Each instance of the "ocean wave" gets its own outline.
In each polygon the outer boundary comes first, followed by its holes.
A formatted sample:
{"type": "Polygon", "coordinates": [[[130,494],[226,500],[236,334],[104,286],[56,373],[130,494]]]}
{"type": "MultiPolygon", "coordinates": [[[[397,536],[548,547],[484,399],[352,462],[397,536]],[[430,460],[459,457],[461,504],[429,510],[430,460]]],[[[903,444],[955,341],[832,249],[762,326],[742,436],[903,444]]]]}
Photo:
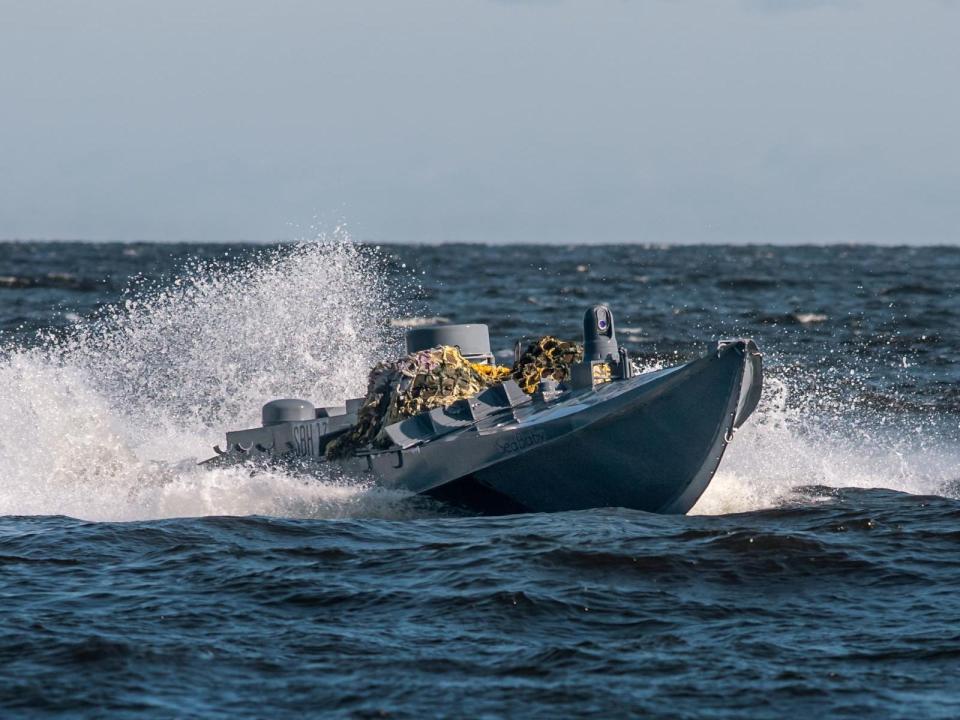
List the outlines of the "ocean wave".
{"type": "Polygon", "coordinates": [[[879,295],[886,296],[913,295],[939,296],[944,294],[943,289],[920,283],[905,283],[884,288],[879,291],[879,295]]]}
{"type": "Polygon", "coordinates": [[[35,289],[39,288],[62,289],[85,292],[95,292],[103,289],[103,281],[96,279],[83,278],[70,273],[62,272],[52,272],[42,275],[34,276],[12,275],[0,275],[0,289],[35,289]]]}
{"type": "Polygon", "coordinates": [[[810,325],[823,323],[829,320],[828,314],[816,312],[792,312],[783,314],[771,315],[762,315],[756,317],[756,321],[763,324],[806,325],[810,325]]]}

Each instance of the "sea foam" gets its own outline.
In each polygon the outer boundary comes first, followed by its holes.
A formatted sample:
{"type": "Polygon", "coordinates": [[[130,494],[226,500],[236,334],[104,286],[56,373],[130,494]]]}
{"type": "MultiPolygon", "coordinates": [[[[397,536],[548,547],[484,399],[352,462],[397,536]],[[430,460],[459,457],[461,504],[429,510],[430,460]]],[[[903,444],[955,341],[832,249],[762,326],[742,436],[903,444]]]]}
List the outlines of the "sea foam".
{"type": "MultiPolygon", "coordinates": [[[[800,369],[773,368],[766,373],[763,398],[756,412],[735,435],[712,482],[691,512],[695,514],[722,514],[764,509],[809,499],[804,490],[816,485],[826,487],[886,488],[915,494],[957,496],[957,480],[960,476],[960,446],[950,439],[950,430],[943,418],[865,407],[839,400],[842,396],[835,384],[821,383],[815,395],[808,388],[818,385],[809,378],[799,380],[800,369]]],[[[805,372],[816,374],[815,367],[805,372]]]]}

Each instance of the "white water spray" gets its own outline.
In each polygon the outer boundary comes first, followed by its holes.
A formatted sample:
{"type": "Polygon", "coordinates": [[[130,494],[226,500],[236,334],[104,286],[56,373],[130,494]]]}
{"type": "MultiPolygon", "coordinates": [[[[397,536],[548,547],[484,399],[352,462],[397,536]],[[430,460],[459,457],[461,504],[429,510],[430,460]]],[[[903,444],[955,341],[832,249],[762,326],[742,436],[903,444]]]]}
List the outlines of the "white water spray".
{"type": "Polygon", "coordinates": [[[956,496],[960,468],[960,446],[946,438],[939,419],[845,406],[835,399],[841,395],[828,386],[821,389],[822,395],[798,397],[796,379],[767,372],[761,404],[747,423],[736,433],[712,482],[693,510],[691,514],[721,514],[759,510],[805,499],[797,492],[809,486],[883,488],[915,494],[956,496]]]}
{"type": "Polygon", "coordinates": [[[387,325],[391,309],[376,260],[344,241],[310,243],[263,252],[239,268],[228,262],[201,262],[160,289],[131,292],[125,304],[75,327],[66,340],[49,338],[37,348],[9,350],[0,364],[0,514],[63,514],[88,519],[129,519],[220,514],[231,515],[263,514],[297,516],[390,515],[399,512],[397,499],[403,496],[335,477],[309,480],[292,474],[235,468],[208,471],[197,467],[196,461],[209,456],[227,428],[259,425],[259,409],[264,401],[285,395],[332,403],[364,394],[367,369],[382,356],[395,353],[394,334],[387,325]]]}

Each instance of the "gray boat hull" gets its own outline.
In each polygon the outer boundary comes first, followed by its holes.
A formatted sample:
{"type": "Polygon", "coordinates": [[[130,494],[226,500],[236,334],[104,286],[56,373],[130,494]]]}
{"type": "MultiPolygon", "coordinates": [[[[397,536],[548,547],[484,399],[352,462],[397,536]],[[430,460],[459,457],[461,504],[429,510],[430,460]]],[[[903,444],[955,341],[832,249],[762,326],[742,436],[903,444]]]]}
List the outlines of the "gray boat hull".
{"type": "MultiPolygon", "coordinates": [[[[562,394],[553,400],[535,399],[505,390],[500,392],[500,405],[484,403],[482,394],[473,405],[433,411],[388,428],[395,447],[385,450],[367,450],[341,462],[354,473],[374,477],[381,486],[429,495],[482,513],[559,512],[611,506],[668,514],[687,513],[707,488],[734,433],[758,405],[762,383],[761,355],[750,339],[719,342],[716,351],[688,364],[562,394]]],[[[325,463],[322,419],[312,423],[286,423],[292,427],[259,428],[265,439],[261,444],[252,434],[245,455],[295,456],[299,461],[325,463]],[[283,442],[285,430],[295,440],[309,435],[310,442],[283,442]]]]}

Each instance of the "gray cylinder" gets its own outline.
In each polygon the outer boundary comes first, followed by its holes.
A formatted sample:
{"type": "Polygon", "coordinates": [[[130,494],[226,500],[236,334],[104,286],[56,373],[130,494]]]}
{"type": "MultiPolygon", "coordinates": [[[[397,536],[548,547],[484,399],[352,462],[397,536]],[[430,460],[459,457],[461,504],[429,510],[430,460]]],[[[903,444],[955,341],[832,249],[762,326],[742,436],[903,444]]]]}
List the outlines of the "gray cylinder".
{"type": "Polygon", "coordinates": [[[316,411],[314,405],[308,401],[300,399],[278,399],[266,403],[262,409],[262,426],[274,425],[286,422],[295,422],[316,419],[316,411]]]}
{"type": "Polygon", "coordinates": [[[615,335],[613,314],[606,305],[596,305],[587,310],[584,317],[583,341],[584,345],[584,362],[597,361],[617,361],[619,350],[615,335]]]}
{"type": "Polygon", "coordinates": [[[484,360],[490,362],[493,357],[491,352],[488,328],[485,324],[451,324],[419,327],[407,330],[405,335],[407,352],[411,353],[444,345],[458,347],[464,357],[474,362],[484,360]]]}

